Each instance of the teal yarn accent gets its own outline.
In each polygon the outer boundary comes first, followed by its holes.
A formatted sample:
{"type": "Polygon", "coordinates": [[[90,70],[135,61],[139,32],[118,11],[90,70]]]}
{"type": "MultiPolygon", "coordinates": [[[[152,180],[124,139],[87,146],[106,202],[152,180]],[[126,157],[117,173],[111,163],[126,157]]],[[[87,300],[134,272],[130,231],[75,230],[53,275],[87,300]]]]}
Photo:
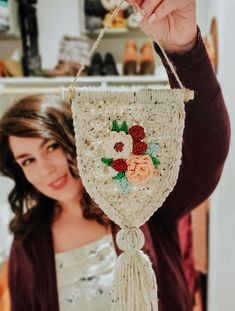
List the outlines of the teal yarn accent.
{"type": "Polygon", "coordinates": [[[111,166],[112,162],[113,162],[113,158],[101,158],[101,161],[105,164],[109,166],[111,166]]]}
{"type": "Polygon", "coordinates": [[[154,156],[159,150],[160,149],[158,144],[152,143],[151,142],[148,146],[147,151],[146,149],[146,154],[151,155],[149,156],[154,156]]]}
{"type": "Polygon", "coordinates": [[[128,194],[130,190],[131,186],[131,185],[128,181],[125,175],[124,177],[118,180],[119,185],[123,194],[128,194]]]}

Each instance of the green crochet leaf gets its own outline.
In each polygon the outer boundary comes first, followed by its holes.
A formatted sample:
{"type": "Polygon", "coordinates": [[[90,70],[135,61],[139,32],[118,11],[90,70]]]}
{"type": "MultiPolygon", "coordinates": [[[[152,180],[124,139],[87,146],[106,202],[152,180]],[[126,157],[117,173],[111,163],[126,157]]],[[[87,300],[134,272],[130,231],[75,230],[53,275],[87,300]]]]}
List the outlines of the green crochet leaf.
{"type": "Polygon", "coordinates": [[[160,163],[160,162],[155,156],[151,156],[152,161],[154,166],[161,164],[160,163]]]}
{"type": "Polygon", "coordinates": [[[125,173],[124,172],[120,172],[114,177],[112,178],[115,180],[119,180],[125,177],[125,173]]]}
{"type": "Polygon", "coordinates": [[[123,121],[122,125],[121,126],[120,128],[118,124],[118,123],[115,119],[112,123],[112,131],[115,131],[119,133],[119,132],[124,131],[127,135],[128,133],[128,126],[126,121],[123,121]]]}
{"type": "Polygon", "coordinates": [[[120,130],[118,124],[116,120],[115,119],[112,123],[112,127],[111,131],[114,131],[119,132],[120,130]]]}
{"type": "Polygon", "coordinates": [[[122,125],[121,126],[120,131],[124,131],[127,135],[128,133],[128,126],[126,121],[123,121],[122,125]]]}
{"type": "Polygon", "coordinates": [[[113,162],[113,158],[101,158],[101,161],[105,164],[109,166],[111,166],[112,162],[113,162]]]}

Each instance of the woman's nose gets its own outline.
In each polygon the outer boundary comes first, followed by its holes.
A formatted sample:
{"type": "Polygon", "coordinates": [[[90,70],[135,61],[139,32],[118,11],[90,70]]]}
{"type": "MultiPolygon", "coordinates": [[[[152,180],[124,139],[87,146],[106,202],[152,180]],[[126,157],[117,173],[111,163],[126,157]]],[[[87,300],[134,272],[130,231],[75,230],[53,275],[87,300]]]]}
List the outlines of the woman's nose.
{"type": "Polygon", "coordinates": [[[54,172],[55,170],[55,166],[52,160],[45,159],[41,159],[39,162],[39,172],[41,176],[48,176],[54,172]]]}

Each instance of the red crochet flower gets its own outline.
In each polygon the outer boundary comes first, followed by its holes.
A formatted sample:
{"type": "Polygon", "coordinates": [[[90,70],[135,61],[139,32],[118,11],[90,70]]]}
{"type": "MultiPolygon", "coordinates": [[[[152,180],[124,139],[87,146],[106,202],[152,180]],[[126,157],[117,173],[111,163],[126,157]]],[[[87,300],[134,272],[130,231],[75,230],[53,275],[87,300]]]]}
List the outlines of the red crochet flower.
{"type": "Polygon", "coordinates": [[[113,169],[119,172],[126,172],[128,168],[128,167],[125,160],[121,159],[116,159],[118,160],[114,160],[111,165],[113,169]]]}
{"type": "Polygon", "coordinates": [[[145,138],[145,135],[144,128],[138,125],[136,125],[132,126],[129,130],[129,133],[132,137],[134,142],[138,142],[145,138]]]}
{"type": "Polygon", "coordinates": [[[136,155],[143,155],[147,149],[147,144],[143,142],[136,142],[135,144],[134,142],[133,149],[133,154],[136,155]]]}
{"type": "Polygon", "coordinates": [[[114,145],[114,149],[118,152],[122,152],[123,150],[124,144],[122,142],[118,142],[114,145]]]}

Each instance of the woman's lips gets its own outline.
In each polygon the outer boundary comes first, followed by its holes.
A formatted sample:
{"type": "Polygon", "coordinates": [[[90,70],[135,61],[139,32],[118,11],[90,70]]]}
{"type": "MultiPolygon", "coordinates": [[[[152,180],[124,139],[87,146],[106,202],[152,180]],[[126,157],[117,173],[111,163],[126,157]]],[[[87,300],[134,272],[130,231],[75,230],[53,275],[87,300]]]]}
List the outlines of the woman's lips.
{"type": "Polygon", "coordinates": [[[49,186],[54,190],[60,190],[66,185],[67,181],[67,174],[50,183],[49,186]]]}

